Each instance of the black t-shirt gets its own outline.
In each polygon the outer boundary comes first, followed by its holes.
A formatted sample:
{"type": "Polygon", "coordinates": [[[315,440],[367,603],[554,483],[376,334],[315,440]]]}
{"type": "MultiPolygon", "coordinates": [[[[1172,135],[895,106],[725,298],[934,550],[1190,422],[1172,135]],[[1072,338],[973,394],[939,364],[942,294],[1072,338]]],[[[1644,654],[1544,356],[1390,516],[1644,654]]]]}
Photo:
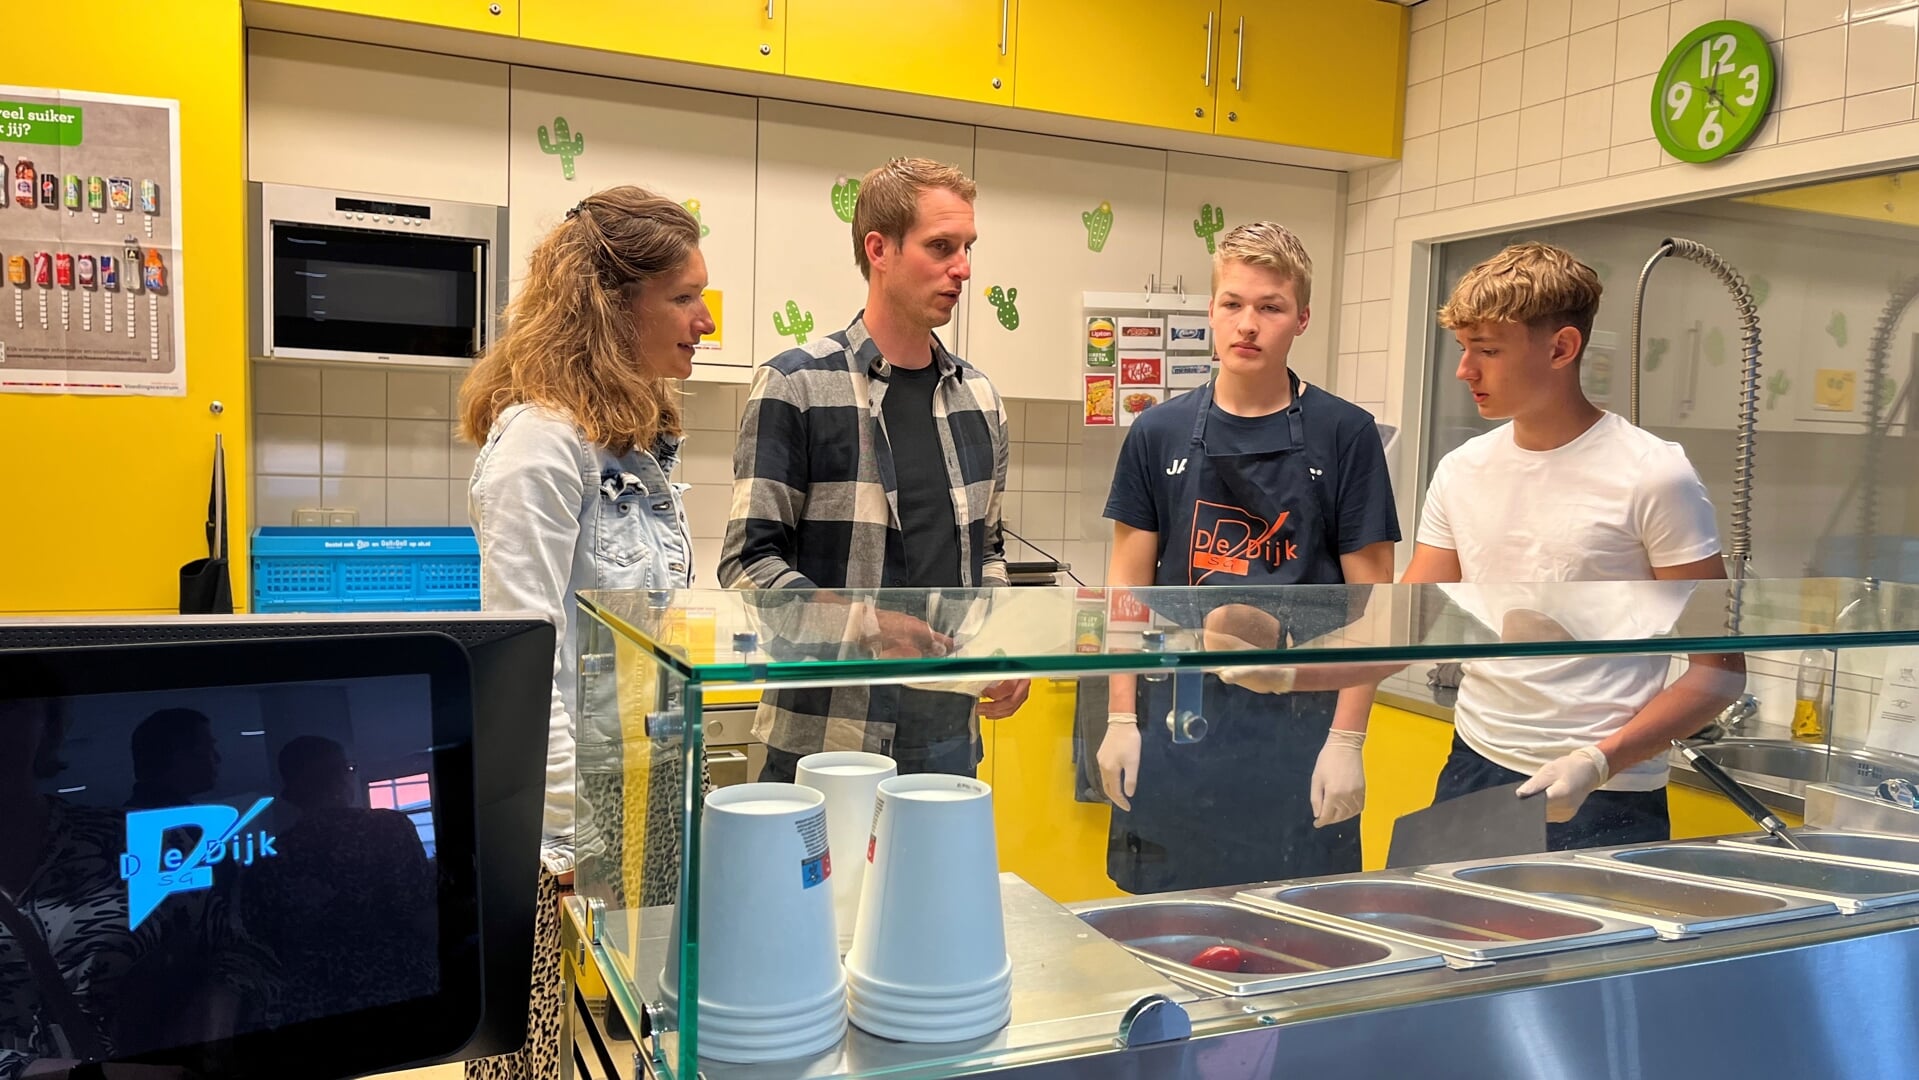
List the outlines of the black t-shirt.
{"type": "Polygon", "coordinates": [[[916,588],[959,587],[961,583],[958,534],[946,460],[933,414],[933,399],[942,376],[937,362],[913,371],[892,365],[881,405],[895,470],[900,524],[907,568],[907,581],[888,584],[916,588]]]}

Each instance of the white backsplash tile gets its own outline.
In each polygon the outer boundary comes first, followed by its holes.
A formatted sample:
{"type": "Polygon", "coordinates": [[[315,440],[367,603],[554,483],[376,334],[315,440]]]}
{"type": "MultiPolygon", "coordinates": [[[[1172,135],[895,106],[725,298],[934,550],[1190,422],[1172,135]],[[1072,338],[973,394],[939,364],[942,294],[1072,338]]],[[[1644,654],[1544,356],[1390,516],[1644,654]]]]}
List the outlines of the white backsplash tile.
{"type": "Polygon", "coordinates": [[[1574,0],[1531,0],[1527,5],[1525,45],[1529,48],[1552,40],[1566,37],[1570,31],[1571,16],[1574,0]]]}
{"type": "Polygon", "coordinates": [[[257,362],[253,365],[251,395],[255,414],[306,415],[320,415],[322,410],[321,373],[320,368],[267,362],[257,362]]]}
{"type": "Polygon", "coordinates": [[[387,476],[387,437],[385,420],[352,416],[330,416],[323,419],[322,444],[322,472],[328,476],[387,476]]]}
{"type": "Polygon", "coordinates": [[[387,490],[386,524],[390,526],[446,526],[450,520],[448,508],[448,487],[445,479],[407,478],[393,478],[385,481],[387,490]]]}
{"type": "Polygon", "coordinates": [[[1614,65],[1618,24],[1609,22],[1571,35],[1566,72],[1566,93],[1572,95],[1614,82],[1614,65]]]}
{"type": "MultiPolygon", "coordinates": [[[[1618,25],[1614,80],[1621,81],[1643,75],[1652,75],[1658,72],[1677,36],[1668,36],[1669,12],[1662,3],[1658,7],[1621,19],[1618,25]]],[[[1683,26],[1687,32],[1698,23],[1674,21],[1673,25],[1683,26]]]]}
{"type": "Polygon", "coordinates": [[[1449,18],[1445,25],[1444,73],[1453,73],[1479,64],[1483,58],[1485,34],[1485,12],[1483,8],[1449,18]]]}
{"type": "Polygon", "coordinates": [[[449,420],[453,417],[449,409],[449,375],[438,372],[396,372],[389,373],[387,385],[387,413],[388,417],[428,420],[449,420]]]}
{"type": "Polygon", "coordinates": [[[1479,124],[1475,163],[1475,174],[1481,177],[1516,169],[1520,121],[1519,113],[1509,113],[1481,120],[1479,124]]]}
{"type": "Polygon", "coordinates": [[[391,419],[386,423],[386,474],[390,477],[447,479],[450,475],[450,425],[443,421],[391,419]]]}
{"type": "Polygon", "coordinates": [[[1402,213],[1404,213],[1403,204],[1407,192],[1431,187],[1437,183],[1437,168],[1439,135],[1434,134],[1405,139],[1402,150],[1402,213]]]}
{"type": "Polygon", "coordinates": [[[1919,9],[1908,8],[1902,11],[1860,21],[1856,15],[1848,30],[1845,92],[1851,98],[1913,83],[1919,63],[1919,9]]]}
{"type": "Polygon", "coordinates": [[[1433,79],[1411,86],[1408,92],[1404,122],[1404,134],[1408,138],[1425,135],[1438,130],[1440,125],[1442,80],[1433,79]]]}
{"type": "Polygon", "coordinates": [[[263,473],[298,475],[319,475],[321,470],[320,442],[322,423],[318,416],[260,415],[256,417],[254,435],[256,468],[263,473]]]}
{"type": "Polygon", "coordinates": [[[1495,0],[1485,8],[1485,29],[1483,58],[1487,60],[1520,52],[1526,45],[1527,0],[1495,0]]]}
{"type": "Polygon", "coordinates": [[[1441,130],[1472,123],[1478,117],[1479,103],[1480,75],[1476,67],[1446,75],[1442,81],[1440,125],[1441,130]]]}
{"type": "Polygon", "coordinates": [[[1480,111],[1482,118],[1516,111],[1521,108],[1524,53],[1513,53],[1481,65],[1480,111]]]}
{"type": "Polygon", "coordinates": [[[1525,50],[1522,72],[1521,103],[1523,107],[1562,99],[1566,93],[1569,38],[1562,37],[1525,50]]]}
{"type": "Polygon", "coordinates": [[[343,366],[322,369],[322,412],[327,416],[385,417],[387,413],[387,374],[386,370],[343,366]]]}
{"type": "Polygon", "coordinates": [[[1026,443],[1021,489],[1026,492],[1048,492],[1059,493],[1068,490],[1066,479],[1067,446],[1063,443],[1035,443],[1026,443]]]}
{"type": "Polygon", "coordinates": [[[1845,27],[1834,27],[1813,33],[1787,38],[1782,47],[1778,93],[1778,108],[1788,109],[1839,98],[1845,94],[1847,42],[1845,27]]]}
{"type": "Polygon", "coordinates": [[[1786,34],[1786,0],[1727,0],[1727,18],[1748,23],[1762,32],[1769,40],[1778,41],[1786,34]]]}
{"type": "Polygon", "coordinates": [[[1067,441],[1067,432],[1069,425],[1075,418],[1072,405],[1066,402],[1052,401],[1029,401],[1027,405],[1026,428],[1026,441],[1037,443],[1063,443],[1067,441]]]}
{"type": "MultiPolygon", "coordinates": [[[[358,525],[368,527],[380,527],[389,524],[387,500],[389,480],[381,477],[336,477],[323,480],[321,495],[324,506],[333,509],[352,509],[358,513],[358,525]]],[[[408,519],[394,524],[447,524],[438,520],[412,520],[408,519]]],[[[460,504],[462,520],[465,514],[464,496],[460,504]]],[[[429,499],[429,506],[441,505],[429,499]]]]}
{"type": "Polygon", "coordinates": [[[1564,127],[1564,99],[1531,107],[1522,111],[1520,121],[1517,162],[1522,167],[1558,161],[1562,152],[1564,127]]]}
{"type": "Polygon", "coordinates": [[[321,506],[321,480],[316,476],[281,476],[262,473],[255,476],[252,499],[252,510],[255,524],[262,526],[290,526],[294,524],[294,512],[298,509],[321,506]]]}

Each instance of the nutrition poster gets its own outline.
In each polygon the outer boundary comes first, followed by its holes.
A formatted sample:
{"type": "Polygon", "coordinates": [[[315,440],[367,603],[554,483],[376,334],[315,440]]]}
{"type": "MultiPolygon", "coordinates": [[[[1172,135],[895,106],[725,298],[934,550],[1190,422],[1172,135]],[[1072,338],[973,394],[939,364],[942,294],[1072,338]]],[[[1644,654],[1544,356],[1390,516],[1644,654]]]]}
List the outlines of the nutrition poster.
{"type": "Polygon", "coordinates": [[[180,319],[183,269],[179,244],[178,101],[0,85],[0,173],[6,180],[0,214],[0,261],[6,266],[5,295],[0,297],[0,391],[22,393],[181,395],[186,391],[184,337],[180,319]]]}

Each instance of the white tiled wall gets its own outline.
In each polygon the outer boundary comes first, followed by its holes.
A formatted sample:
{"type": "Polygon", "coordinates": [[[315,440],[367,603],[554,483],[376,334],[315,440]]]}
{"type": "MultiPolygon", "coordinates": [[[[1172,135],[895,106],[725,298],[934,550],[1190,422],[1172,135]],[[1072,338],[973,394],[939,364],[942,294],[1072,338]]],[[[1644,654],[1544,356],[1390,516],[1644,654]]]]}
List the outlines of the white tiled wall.
{"type": "MultiPolygon", "coordinates": [[[[1096,433],[1095,446],[1088,448],[1070,402],[1009,401],[1009,429],[1013,440],[1003,515],[1006,526],[1034,543],[1048,555],[1068,561],[1081,580],[1094,585],[1103,579],[1110,525],[1099,520],[1111,474],[1111,452],[1096,444],[1101,435],[1118,447],[1112,433],[1096,433]],[[1085,458],[1090,450],[1093,460],[1089,471],[1085,458]]],[[[714,574],[730,508],[733,451],[747,387],[715,384],[689,384],[685,404],[687,436],[678,481],[693,485],[685,497],[694,542],[696,587],[718,587],[714,574]]],[[[1009,560],[1030,561],[1041,557],[1008,536],[1006,543],[1009,560]]]]}
{"type": "Polygon", "coordinates": [[[466,524],[466,488],[475,450],[455,438],[453,422],[458,375],[446,372],[389,370],[338,365],[323,368],[257,362],[254,371],[254,525],[290,525],[296,509],[311,507],[352,508],[363,526],[440,526],[466,524]]]}
{"type": "MultiPolygon", "coordinates": [[[[1374,265],[1391,260],[1395,222],[1406,217],[1658,170],[1670,176],[1673,197],[1702,188],[1712,174],[1666,156],[1652,136],[1649,101],[1657,70],[1677,39],[1704,22],[1727,17],[1751,23],[1775,42],[1781,69],[1773,115],[1750,146],[1799,143],[1867,128],[1914,123],[1914,85],[1919,76],[1919,0],[1427,0],[1412,9],[1403,159],[1355,176],[1350,186],[1345,257],[1370,282],[1374,265]]],[[[1387,394],[1392,293],[1369,287],[1343,298],[1342,322],[1359,327],[1341,337],[1336,390],[1391,422],[1399,422],[1400,404],[1387,394]]]]}

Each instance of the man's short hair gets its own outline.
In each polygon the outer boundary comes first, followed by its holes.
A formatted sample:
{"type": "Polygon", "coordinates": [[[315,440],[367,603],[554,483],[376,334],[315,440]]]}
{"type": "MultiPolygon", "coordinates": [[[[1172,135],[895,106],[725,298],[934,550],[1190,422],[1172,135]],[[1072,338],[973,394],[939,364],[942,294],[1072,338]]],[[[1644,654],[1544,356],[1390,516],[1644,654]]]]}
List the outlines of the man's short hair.
{"type": "Polygon", "coordinates": [[[135,780],[153,780],[168,768],[177,753],[193,745],[202,728],[210,728],[210,718],[198,710],[187,708],[169,708],[153,712],[135,728],[131,737],[131,754],[135,780]]]}
{"type": "Polygon", "coordinates": [[[870,279],[871,266],[864,244],[865,237],[874,231],[897,246],[916,222],[920,193],[937,188],[949,191],[970,203],[976,199],[976,184],[956,167],[924,158],[895,158],[867,173],[861,182],[853,215],[852,236],[856,263],[864,278],[870,279]]]}
{"type": "Polygon", "coordinates": [[[1438,322],[1448,330],[1459,330],[1486,323],[1517,323],[1551,334],[1568,325],[1581,333],[1581,353],[1590,337],[1603,289],[1596,273],[1563,248],[1538,241],[1513,244],[1468,271],[1455,287],[1447,303],[1438,312],[1438,322]]]}
{"type": "Polygon", "coordinates": [[[1302,242],[1293,232],[1276,222],[1256,221],[1234,227],[1219,241],[1212,262],[1212,289],[1217,291],[1221,270],[1228,263],[1242,263],[1274,270],[1294,285],[1295,298],[1301,310],[1309,307],[1312,287],[1312,262],[1302,242]]]}

